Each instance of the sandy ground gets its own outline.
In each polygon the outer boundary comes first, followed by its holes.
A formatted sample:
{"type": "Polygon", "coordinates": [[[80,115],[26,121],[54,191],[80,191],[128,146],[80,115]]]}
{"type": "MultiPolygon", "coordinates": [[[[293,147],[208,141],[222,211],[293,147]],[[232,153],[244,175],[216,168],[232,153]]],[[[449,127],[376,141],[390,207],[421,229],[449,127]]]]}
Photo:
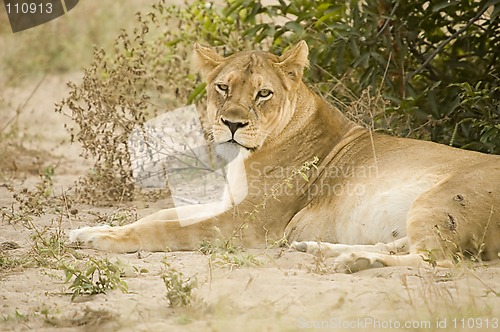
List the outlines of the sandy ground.
{"type": "MultiPolygon", "coordinates": [[[[77,297],[73,300],[62,270],[43,266],[0,268],[0,331],[91,331],[285,331],[308,330],[470,330],[499,329],[500,309],[500,266],[498,262],[484,266],[465,264],[454,269],[412,268],[403,267],[375,269],[351,275],[333,273],[329,260],[321,261],[308,254],[274,248],[265,250],[246,250],[243,255],[254,255],[260,265],[240,267],[228,264],[217,264],[213,257],[197,252],[114,254],[78,249],[82,262],[92,257],[119,259],[125,267],[123,279],[128,284],[128,294],[115,289],[104,294],[77,297]],[[192,306],[187,308],[172,308],[166,296],[167,290],[161,277],[165,269],[164,260],[185,276],[198,279],[193,294],[192,306]]],[[[69,79],[79,81],[80,73],[61,77],[46,77],[35,92],[36,83],[1,92],[9,102],[2,111],[2,124],[35,91],[22,110],[19,120],[19,134],[26,146],[41,152],[38,156],[23,156],[25,165],[55,165],[55,194],[69,188],[92,164],[79,157],[80,147],[68,143],[69,137],[63,125],[67,119],[54,112],[54,104],[68,93],[64,83],[69,79]]],[[[2,251],[3,259],[21,257],[32,249],[34,232],[21,224],[10,224],[4,220],[0,225],[0,243],[15,241],[21,248],[2,251]]],[[[14,200],[6,185],[12,185],[14,189],[31,188],[39,179],[36,172],[10,172],[0,180],[0,206],[9,207],[14,200]]],[[[73,207],[79,211],[76,216],[64,219],[60,226],[63,231],[98,222],[92,212],[111,213],[122,206],[100,208],[79,204],[73,207]]],[[[138,217],[145,215],[166,204],[160,201],[147,206],[142,202],[134,202],[127,207],[137,207],[138,217]]],[[[49,231],[54,231],[56,226],[52,222],[56,214],[47,213],[33,221],[38,229],[52,225],[49,231]]]]}

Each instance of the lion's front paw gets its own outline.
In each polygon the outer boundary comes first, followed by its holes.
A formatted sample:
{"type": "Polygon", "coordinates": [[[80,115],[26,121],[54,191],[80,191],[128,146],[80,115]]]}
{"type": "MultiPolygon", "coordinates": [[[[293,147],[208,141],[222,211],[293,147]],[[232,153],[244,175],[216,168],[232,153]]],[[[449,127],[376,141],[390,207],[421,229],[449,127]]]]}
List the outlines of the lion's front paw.
{"type": "Polygon", "coordinates": [[[135,252],[141,249],[140,237],[137,236],[137,232],[135,232],[128,227],[112,227],[105,225],[101,226],[91,227],[86,227],[70,231],[69,236],[70,242],[79,243],[84,247],[97,249],[112,252],[122,253],[135,252]]]}
{"type": "Polygon", "coordinates": [[[79,229],[71,230],[69,233],[69,241],[72,243],[77,243],[85,247],[98,249],[102,250],[113,251],[110,247],[110,242],[111,230],[113,228],[107,225],[101,225],[103,226],[88,227],[84,227],[79,229]]]}
{"type": "Polygon", "coordinates": [[[69,238],[70,242],[79,242],[85,244],[93,243],[92,242],[93,238],[97,235],[102,234],[103,229],[104,230],[108,230],[112,227],[107,225],[101,225],[103,226],[88,227],[84,227],[79,229],[71,230],[69,233],[69,238]]]}

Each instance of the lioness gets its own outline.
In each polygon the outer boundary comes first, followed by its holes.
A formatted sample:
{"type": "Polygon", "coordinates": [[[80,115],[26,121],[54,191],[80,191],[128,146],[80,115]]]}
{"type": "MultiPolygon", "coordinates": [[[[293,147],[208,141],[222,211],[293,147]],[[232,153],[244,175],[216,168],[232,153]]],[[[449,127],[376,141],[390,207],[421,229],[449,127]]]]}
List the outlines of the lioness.
{"type": "Polygon", "coordinates": [[[292,248],[312,253],[320,251],[325,255],[335,256],[338,270],[352,272],[371,267],[401,265],[417,266],[427,260],[446,266],[458,255],[466,253],[484,259],[497,258],[500,247],[500,157],[462,150],[430,142],[393,137],[371,132],[347,119],[343,114],[309,89],[302,81],[303,69],[308,66],[308,48],[305,42],[300,42],[280,56],[265,52],[249,51],[223,57],[207,47],[195,45],[194,62],[207,83],[208,104],[207,108],[208,134],[216,145],[217,154],[229,161],[228,180],[223,207],[209,204],[162,210],[123,227],[88,227],[72,231],[69,239],[97,249],[118,252],[177,250],[193,250],[204,240],[218,236],[238,238],[244,246],[260,247],[285,236],[292,248]],[[180,214],[189,216],[179,221],[180,214]],[[246,182],[245,190],[239,189],[246,182]]]}

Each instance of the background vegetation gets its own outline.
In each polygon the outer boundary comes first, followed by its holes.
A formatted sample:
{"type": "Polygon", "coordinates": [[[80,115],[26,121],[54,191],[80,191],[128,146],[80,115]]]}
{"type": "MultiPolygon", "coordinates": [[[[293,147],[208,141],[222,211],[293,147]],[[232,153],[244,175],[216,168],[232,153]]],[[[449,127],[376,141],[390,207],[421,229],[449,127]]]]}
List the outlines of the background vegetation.
{"type": "Polygon", "coordinates": [[[382,128],[400,135],[424,138],[458,147],[492,153],[500,153],[500,66],[498,62],[500,54],[500,0],[480,1],[457,0],[431,1],[368,0],[363,2],[355,1],[281,1],[276,5],[264,6],[260,2],[248,1],[235,1],[226,11],[246,11],[250,13],[244,20],[256,23],[260,14],[282,24],[260,23],[245,31],[245,35],[257,41],[270,41],[274,48],[279,49],[299,39],[306,39],[311,49],[311,70],[307,78],[332,99],[338,99],[347,104],[350,100],[339,94],[338,82],[357,99],[365,88],[371,87],[372,94],[381,93],[390,103],[384,114],[375,120],[375,128],[382,128]],[[387,115],[392,115],[391,122],[387,123],[387,115]]]}

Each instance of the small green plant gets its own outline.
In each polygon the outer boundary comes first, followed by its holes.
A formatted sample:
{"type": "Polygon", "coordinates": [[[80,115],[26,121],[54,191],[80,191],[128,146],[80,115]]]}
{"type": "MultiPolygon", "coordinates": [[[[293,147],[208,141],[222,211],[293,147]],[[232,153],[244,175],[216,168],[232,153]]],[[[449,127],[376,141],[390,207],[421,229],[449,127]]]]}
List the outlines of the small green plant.
{"type": "Polygon", "coordinates": [[[437,267],[437,262],[436,255],[434,251],[429,249],[429,250],[426,251],[426,254],[424,258],[423,256],[423,261],[427,263],[432,267],[437,267]]]}
{"type": "Polygon", "coordinates": [[[23,267],[26,263],[26,259],[24,258],[13,257],[13,256],[7,254],[7,252],[0,250],[0,273],[8,271],[16,268],[23,267]]]}
{"type": "Polygon", "coordinates": [[[14,313],[7,315],[2,315],[1,318],[4,322],[13,321],[15,321],[19,323],[21,322],[28,321],[30,317],[29,316],[28,314],[23,314],[25,313],[20,312],[18,308],[16,308],[14,312],[14,313]]]}
{"type": "Polygon", "coordinates": [[[282,238],[273,241],[269,241],[267,245],[267,248],[271,249],[272,248],[277,248],[281,249],[274,255],[275,260],[276,259],[280,258],[283,254],[290,246],[288,239],[285,233],[284,233],[282,238]]]}
{"type": "Polygon", "coordinates": [[[74,300],[77,296],[84,295],[105,294],[108,290],[119,289],[124,292],[128,292],[128,284],[120,278],[123,270],[121,262],[117,261],[114,263],[107,258],[101,259],[90,257],[83,267],[74,266],[71,264],[65,262],[61,262],[60,268],[65,272],[67,283],[73,280],[69,288],[72,292],[71,300],[74,300]]]}
{"type": "Polygon", "coordinates": [[[241,250],[241,247],[234,244],[232,238],[228,239],[224,239],[221,231],[215,226],[215,231],[220,235],[211,241],[205,240],[201,241],[198,250],[205,255],[211,255],[217,253],[229,253],[231,254],[241,250]]]}
{"type": "Polygon", "coordinates": [[[231,270],[236,268],[247,267],[254,267],[262,265],[262,262],[256,258],[253,254],[249,253],[232,253],[234,254],[226,253],[213,253],[210,258],[212,266],[218,266],[227,268],[231,270]]]}
{"type": "Polygon", "coordinates": [[[172,307],[188,306],[191,305],[193,297],[192,293],[193,289],[197,287],[197,279],[192,277],[187,278],[180,272],[170,266],[167,262],[163,262],[165,268],[163,273],[161,277],[163,280],[167,290],[166,296],[172,307]]]}
{"type": "Polygon", "coordinates": [[[210,266],[228,267],[229,269],[238,268],[245,266],[258,266],[262,264],[254,255],[242,253],[243,248],[234,244],[234,236],[228,239],[224,239],[223,235],[217,227],[216,230],[220,235],[212,241],[203,240],[200,244],[199,251],[204,254],[210,256],[210,266]]]}
{"type": "Polygon", "coordinates": [[[10,207],[3,207],[0,211],[2,217],[2,221],[7,221],[8,224],[14,225],[18,223],[31,232],[31,251],[23,253],[20,257],[15,258],[2,254],[2,267],[5,268],[11,266],[34,266],[57,267],[58,263],[66,253],[68,249],[65,245],[65,236],[62,226],[63,220],[73,214],[69,197],[64,192],[61,196],[55,197],[52,178],[54,174],[54,167],[47,167],[40,172],[40,181],[35,185],[33,189],[23,188],[17,191],[12,187],[8,187],[14,200],[10,207]],[[49,225],[44,227],[37,226],[33,219],[43,216],[49,213],[55,216],[49,225]]]}
{"type": "Polygon", "coordinates": [[[58,262],[63,258],[68,251],[69,248],[66,246],[65,241],[66,236],[59,223],[53,231],[54,220],[53,219],[51,225],[42,229],[37,228],[34,223],[30,222],[30,227],[33,231],[31,236],[32,246],[29,256],[36,261],[38,266],[57,267],[58,262]]]}
{"type": "Polygon", "coordinates": [[[272,241],[268,244],[268,248],[285,248],[289,247],[289,242],[287,237],[286,234],[283,234],[283,237],[274,241],[272,241]]]}

